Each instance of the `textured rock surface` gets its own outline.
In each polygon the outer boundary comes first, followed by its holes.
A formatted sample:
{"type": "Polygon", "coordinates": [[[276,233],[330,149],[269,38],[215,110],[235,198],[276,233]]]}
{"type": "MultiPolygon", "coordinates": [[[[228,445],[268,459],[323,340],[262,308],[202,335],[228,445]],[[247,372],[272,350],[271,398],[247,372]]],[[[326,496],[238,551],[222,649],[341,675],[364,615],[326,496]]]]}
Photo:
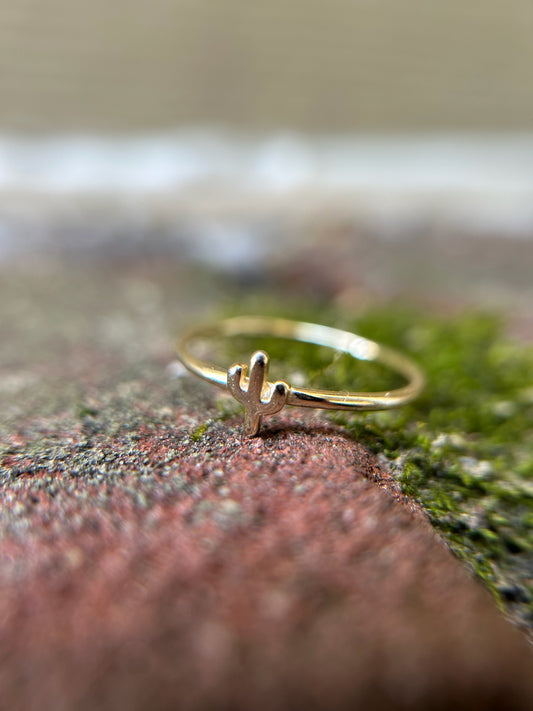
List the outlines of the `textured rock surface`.
{"type": "Polygon", "coordinates": [[[183,376],[174,364],[169,334],[191,314],[197,293],[215,301],[218,285],[178,267],[132,264],[114,271],[93,266],[12,271],[3,275],[0,329],[2,406],[0,544],[0,698],[11,709],[177,708],[190,709],[481,708],[531,708],[531,652],[523,638],[503,619],[485,590],[476,584],[369,452],[319,415],[294,412],[271,419],[261,438],[245,440],[224,396],[183,376]]]}

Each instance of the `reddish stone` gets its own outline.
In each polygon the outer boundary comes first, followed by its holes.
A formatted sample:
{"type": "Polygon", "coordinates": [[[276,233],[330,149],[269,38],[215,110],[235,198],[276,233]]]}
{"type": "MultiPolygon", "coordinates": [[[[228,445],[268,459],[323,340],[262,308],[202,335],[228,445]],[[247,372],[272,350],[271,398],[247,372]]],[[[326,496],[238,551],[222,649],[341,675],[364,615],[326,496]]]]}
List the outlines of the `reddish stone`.
{"type": "Polygon", "coordinates": [[[500,615],[486,591],[473,581],[413,506],[404,501],[393,482],[368,452],[334,428],[304,417],[295,421],[291,414],[273,419],[261,438],[246,439],[228,425],[214,424],[198,443],[179,433],[147,431],[126,451],[120,439],[101,449],[104,459],[117,451],[124,462],[120,474],[74,479],[66,473],[40,477],[26,474],[3,489],[4,504],[16,510],[1,539],[2,583],[0,591],[0,698],[8,709],[294,709],[491,709],[532,708],[532,656],[525,642],[500,615]],[[170,470],[158,475],[158,465],[170,454],[170,470]]]}

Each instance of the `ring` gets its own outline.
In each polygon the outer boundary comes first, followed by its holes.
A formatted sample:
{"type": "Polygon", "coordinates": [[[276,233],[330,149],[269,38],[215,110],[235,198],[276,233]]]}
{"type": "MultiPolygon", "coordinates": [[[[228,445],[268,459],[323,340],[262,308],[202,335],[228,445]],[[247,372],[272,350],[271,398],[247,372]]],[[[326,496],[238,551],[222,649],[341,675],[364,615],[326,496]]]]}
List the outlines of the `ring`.
{"type": "Polygon", "coordinates": [[[424,385],[424,375],[414,362],[396,351],[353,333],[338,329],[310,323],[258,316],[244,316],[231,318],[207,325],[193,328],[182,334],[177,343],[177,356],[189,371],[205,380],[228,390],[245,407],[245,431],[250,436],[257,435],[263,416],[279,412],[285,405],[329,409],[356,411],[371,411],[394,408],[406,404],[419,395],[424,385]],[[349,355],[358,360],[377,362],[400,374],[407,380],[407,384],[397,389],[380,392],[340,392],[321,389],[293,387],[284,381],[271,382],[267,381],[269,360],[267,353],[261,350],[253,352],[247,377],[248,367],[242,363],[235,363],[226,370],[213,366],[193,354],[191,348],[195,341],[217,337],[244,336],[268,336],[327,347],[349,355]]]}

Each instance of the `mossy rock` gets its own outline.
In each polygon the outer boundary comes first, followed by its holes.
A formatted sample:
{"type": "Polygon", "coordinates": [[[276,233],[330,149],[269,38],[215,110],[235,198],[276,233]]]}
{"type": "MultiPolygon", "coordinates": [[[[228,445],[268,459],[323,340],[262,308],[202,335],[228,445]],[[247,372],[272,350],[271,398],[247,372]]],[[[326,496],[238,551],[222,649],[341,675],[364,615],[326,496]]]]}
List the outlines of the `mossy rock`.
{"type": "MultiPolygon", "coordinates": [[[[486,584],[501,605],[520,625],[531,628],[533,621],[533,399],[533,348],[506,338],[501,319],[486,313],[468,313],[446,318],[391,305],[370,309],[356,317],[326,306],[304,307],[256,298],[230,313],[254,313],[279,315],[342,327],[410,354],[424,368],[428,384],[419,400],[398,410],[363,414],[332,413],[328,415],[374,452],[396,474],[405,493],[420,502],[436,529],[442,534],[452,548],[486,584]]],[[[270,354],[272,378],[304,378],[308,384],[342,390],[386,389],[397,385],[396,378],[374,364],[359,362],[326,349],[292,342],[289,349],[283,339],[233,339],[228,357],[246,359],[252,349],[260,346],[270,354]]]]}

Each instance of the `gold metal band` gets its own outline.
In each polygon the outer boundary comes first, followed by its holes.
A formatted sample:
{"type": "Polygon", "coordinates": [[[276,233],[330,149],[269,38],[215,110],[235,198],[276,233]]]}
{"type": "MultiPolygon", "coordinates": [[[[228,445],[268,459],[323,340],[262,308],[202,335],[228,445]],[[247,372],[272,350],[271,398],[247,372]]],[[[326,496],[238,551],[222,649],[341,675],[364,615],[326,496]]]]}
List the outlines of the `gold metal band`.
{"type": "Polygon", "coordinates": [[[424,385],[424,376],[416,364],[398,352],[358,335],[338,329],[310,323],[258,316],[233,317],[213,324],[194,328],[184,333],[177,342],[177,355],[187,369],[205,380],[227,389],[244,405],[246,412],[246,428],[249,435],[256,434],[260,427],[262,415],[276,413],[285,405],[330,409],[362,411],[389,409],[408,403],[420,393],[424,385]],[[249,374],[246,378],[247,365],[240,363],[234,364],[226,371],[215,367],[195,356],[190,349],[195,340],[213,337],[234,337],[239,335],[256,336],[265,335],[323,346],[351,355],[354,359],[378,362],[401,374],[407,381],[406,385],[395,390],[378,392],[341,392],[310,388],[296,388],[283,381],[267,382],[268,355],[260,350],[252,355],[249,374]]]}

